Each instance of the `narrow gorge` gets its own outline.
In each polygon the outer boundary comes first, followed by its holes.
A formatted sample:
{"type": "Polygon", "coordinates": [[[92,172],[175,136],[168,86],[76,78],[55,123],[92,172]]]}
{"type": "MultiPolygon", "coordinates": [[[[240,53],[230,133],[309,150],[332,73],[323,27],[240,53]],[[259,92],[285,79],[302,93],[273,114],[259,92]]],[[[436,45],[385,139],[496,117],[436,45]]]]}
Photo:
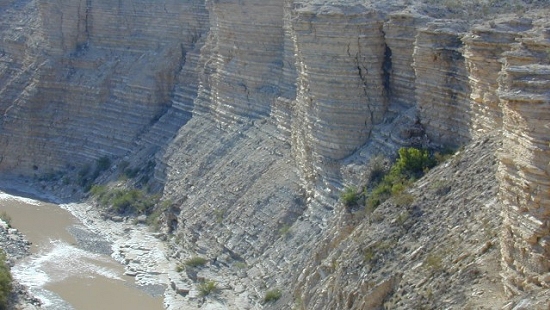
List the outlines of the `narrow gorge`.
{"type": "Polygon", "coordinates": [[[177,268],[166,273],[165,308],[176,309],[548,309],[550,297],[550,4],[533,0],[449,0],[335,1],[313,0],[54,0],[0,0],[0,176],[4,184],[14,180],[52,195],[67,204],[85,202],[97,209],[96,221],[150,224],[153,236],[166,243],[165,256],[177,266],[198,257],[206,259],[201,266],[177,268]],[[339,197],[346,188],[368,187],[380,164],[388,166],[402,146],[456,152],[408,188],[406,203],[394,197],[372,210],[362,206],[347,208],[339,197]],[[98,188],[138,190],[156,198],[154,205],[140,214],[111,214],[102,206],[98,188]],[[217,283],[215,292],[205,295],[200,284],[217,283]]]}

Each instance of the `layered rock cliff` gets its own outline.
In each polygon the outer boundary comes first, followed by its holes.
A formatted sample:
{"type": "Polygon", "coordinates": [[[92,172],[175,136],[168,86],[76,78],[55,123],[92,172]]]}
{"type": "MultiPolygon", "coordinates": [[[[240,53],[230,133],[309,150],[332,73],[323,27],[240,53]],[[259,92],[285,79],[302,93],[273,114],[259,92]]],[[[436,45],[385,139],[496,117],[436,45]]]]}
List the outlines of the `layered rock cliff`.
{"type": "MultiPolygon", "coordinates": [[[[548,293],[550,265],[548,202],[549,173],[548,58],[549,41],[546,3],[493,1],[492,7],[483,2],[377,1],[217,0],[164,1],[122,0],[115,3],[99,0],[63,0],[52,2],[33,0],[0,0],[0,171],[6,175],[38,176],[59,171],[67,176],[56,187],[70,187],[79,169],[103,157],[138,168],[154,162],[154,177],[138,184],[162,191],[161,229],[173,247],[172,258],[183,261],[197,255],[210,259],[203,269],[170,274],[172,281],[167,293],[174,305],[195,308],[214,306],[236,309],[257,308],[369,309],[385,306],[406,309],[424,304],[436,307],[459,307],[483,305],[483,298],[496,298],[495,306],[529,304],[531,295],[533,307],[548,293]],[[443,148],[466,146],[473,155],[462,160],[458,157],[410,190],[416,201],[403,211],[390,202],[366,218],[344,208],[337,200],[344,185],[364,186],[369,179],[371,159],[380,154],[392,157],[400,146],[443,148]],[[220,299],[202,299],[194,288],[201,279],[214,279],[222,287],[220,299]],[[283,292],[279,301],[262,305],[263,294],[271,289],[283,292]],[[464,297],[468,289],[484,290],[488,287],[496,294],[474,298],[464,297]],[[440,242],[451,242],[457,246],[439,248],[429,239],[438,234],[440,242]],[[422,188],[438,190],[452,186],[451,194],[426,194],[422,188]],[[479,286],[478,274],[485,273],[491,281],[479,286]],[[446,231],[437,231],[430,223],[445,222],[446,231]],[[464,171],[463,184],[449,184],[464,171]],[[447,300],[437,303],[433,294],[446,295],[447,300]],[[374,238],[364,234],[372,229],[381,235],[374,238]],[[515,11],[525,15],[499,15],[515,11]],[[492,21],[474,20],[484,15],[492,21]],[[503,285],[495,282],[501,272],[503,285]],[[473,233],[481,228],[491,233],[473,233]],[[492,268],[497,260],[503,268],[492,268]],[[434,209],[426,210],[420,200],[434,209]],[[507,295],[496,292],[504,287],[507,295]]],[[[96,182],[117,182],[119,171],[113,168],[96,182]]]]}

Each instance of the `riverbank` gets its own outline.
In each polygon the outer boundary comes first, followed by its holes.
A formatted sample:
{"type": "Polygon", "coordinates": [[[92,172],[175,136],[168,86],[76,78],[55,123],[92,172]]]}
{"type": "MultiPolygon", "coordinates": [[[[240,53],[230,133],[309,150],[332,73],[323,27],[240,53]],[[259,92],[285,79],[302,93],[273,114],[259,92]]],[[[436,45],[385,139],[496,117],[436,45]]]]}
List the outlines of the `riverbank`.
{"type": "Polygon", "coordinates": [[[76,240],[77,247],[89,252],[109,255],[124,266],[124,275],[128,285],[135,287],[155,298],[164,297],[164,308],[173,308],[173,303],[165,301],[174,298],[165,296],[165,292],[170,282],[170,274],[175,271],[175,265],[165,254],[166,250],[164,242],[145,225],[129,219],[125,219],[119,223],[105,218],[99,210],[85,203],[70,202],[70,199],[61,199],[52,194],[39,191],[33,182],[18,179],[0,180],[0,190],[5,190],[8,194],[2,195],[16,195],[54,203],[69,212],[81,222],[79,225],[74,225],[69,228],[69,232],[76,240]]]}
{"type": "MultiPolygon", "coordinates": [[[[14,266],[15,262],[29,255],[30,255],[30,249],[31,243],[25,239],[25,237],[16,228],[11,228],[9,224],[0,219],[0,248],[6,253],[6,263],[10,268],[14,266]]],[[[38,309],[42,303],[30,294],[26,287],[20,284],[17,280],[13,280],[12,283],[13,288],[12,293],[9,298],[9,305],[10,309],[20,309],[29,310],[38,309]]]]}

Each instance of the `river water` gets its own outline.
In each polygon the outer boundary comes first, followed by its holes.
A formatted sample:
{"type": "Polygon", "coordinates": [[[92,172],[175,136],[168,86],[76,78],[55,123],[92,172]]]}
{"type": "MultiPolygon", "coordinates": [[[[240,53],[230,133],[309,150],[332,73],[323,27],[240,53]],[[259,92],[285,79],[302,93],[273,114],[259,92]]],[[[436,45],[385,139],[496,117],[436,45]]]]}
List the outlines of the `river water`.
{"type": "Polygon", "coordinates": [[[73,309],[77,310],[98,309],[163,309],[162,291],[156,286],[156,292],[148,291],[137,285],[134,277],[124,275],[125,268],[112,257],[122,253],[111,254],[111,241],[91,230],[68,211],[66,204],[63,208],[58,205],[0,192],[0,211],[5,211],[11,218],[11,225],[23,233],[32,244],[31,250],[32,255],[18,262],[12,269],[13,277],[29,288],[31,293],[42,301],[44,309],[73,309]]]}

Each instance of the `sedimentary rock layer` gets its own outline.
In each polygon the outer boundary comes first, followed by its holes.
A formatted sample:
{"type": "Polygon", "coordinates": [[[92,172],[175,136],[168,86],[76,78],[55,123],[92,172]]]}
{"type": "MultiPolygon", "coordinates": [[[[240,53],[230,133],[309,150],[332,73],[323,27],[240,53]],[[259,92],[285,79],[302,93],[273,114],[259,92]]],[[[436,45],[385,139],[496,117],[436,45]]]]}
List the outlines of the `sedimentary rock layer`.
{"type": "Polygon", "coordinates": [[[388,48],[385,52],[386,56],[386,62],[384,65],[384,80],[390,101],[390,107],[397,104],[396,111],[403,107],[412,107],[416,105],[415,87],[416,75],[413,66],[413,57],[417,33],[420,26],[426,23],[430,19],[420,14],[417,14],[409,12],[397,12],[389,15],[388,19],[384,24],[383,28],[385,41],[388,48]]]}
{"type": "Polygon", "coordinates": [[[321,188],[330,188],[339,183],[338,168],[334,161],[341,159],[349,155],[368,140],[374,125],[381,122],[388,107],[387,92],[384,82],[384,63],[389,61],[382,31],[383,20],[378,11],[361,9],[356,7],[305,7],[296,10],[292,19],[292,39],[295,45],[297,78],[297,96],[293,106],[293,113],[291,122],[292,144],[297,163],[302,170],[302,176],[309,186],[315,186],[321,188]]]}
{"type": "Polygon", "coordinates": [[[548,93],[550,77],[550,62],[547,54],[550,47],[549,33],[545,31],[536,35],[530,34],[519,40],[512,52],[506,53],[504,65],[501,75],[499,93],[503,108],[503,147],[500,153],[500,193],[503,205],[504,226],[502,236],[504,279],[508,293],[513,294],[544,288],[550,288],[550,137],[550,97],[548,93]]]}
{"type": "MultiPolygon", "coordinates": [[[[267,282],[285,287],[298,283],[297,276],[267,280],[272,269],[282,274],[303,267],[329,225],[342,185],[356,181],[349,170],[361,171],[376,153],[393,154],[400,146],[458,146],[493,131],[503,131],[504,147],[499,158],[505,234],[502,239],[506,283],[511,293],[548,286],[548,161],[548,55],[549,45],[543,22],[521,18],[511,18],[477,26],[462,20],[442,19],[449,11],[428,6],[410,8],[401,1],[359,1],[195,0],[185,1],[107,0],[0,1],[0,171],[28,175],[75,168],[105,156],[134,161],[134,165],[156,158],[156,177],[173,203],[163,216],[169,233],[182,236],[181,246],[229,264],[233,261],[252,263],[237,303],[255,306],[259,301],[242,292],[253,290],[257,296],[267,282]],[[287,257],[287,239],[300,246],[300,257],[287,257]],[[283,233],[291,228],[300,234],[283,233]]],[[[397,280],[390,277],[380,282],[380,292],[387,292],[397,280]]],[[[299,280],[316,293],[317,277],[299,280]]],[[[354,294],[350,288],[342,297],[354,294]]]]}
{"type": "Polygon", "coordinates": [[[493,22],[488,25],[480,25],[471,30],[470,33],[463,38],[465,48],[464,53],[466,60],[472,92],[470,96],[471,101],[470,106],[472,117],[470,128],[470,132],[474,137],[482,135],[487,132],[502,127],[502,108],[497,94],[496,93],[498,86],[498,77],[502,66],[500,59],[503,52],[508,51],[517,38],[521,36],[522,32],[531,28],[531,20],[527,19],[517,19],[496,24],[493,22]]]}
{"type": "Polygon", "coordinates": [[[470,140],[469,130],[470,118],[469,109],[469,102],[470,88],[468,82],[468,76],[463,58],[461,37],[466,29],[460,21],[447,20],[430,22],[425,28],[421,28],[416,38],[413,65],[416,75],[416,98],[418,105],[420,121],[425,127],[429,138],[438,143],[450,145],[458,145],[470,140]]]}
{"type": "MultiPolygon", "coordinates": [[[[35,28],[18,28],[8,24],[2,27],[5,45],[2,50],[3,68],[1,140],[3,147],[0,156],[4,158],[0,168],[30,174],[64,169],[68,166],[78,166],[102,156],[123,156],[133,149],[137,140],[172,106],[177,110],[189,112],[194,90],[178,88],[179,98],[171,95],[177,81],[188,82],[179,73],[188,71],[185,67],[196,65],[192,51],[205,30],[207,12],[202,1],[189,2],[169,1],[160,6],[148,2],[122,1],[113,10],[112,3],[103,1],[75,1],[47,2],[32,1],[25,3],[25,11],[16,12],[14,18],[24,16],[25,27],[36,24],[35,28]],[[20,152],[23,145],[26,157],[6,156],[20,152]],[[172,104],[173,97],[178,103],[172,104]]],[[[176,117],[165,118],[164,130],[157,130],[155,139],[148,139],[163,145],[190,116],[180,112],[176,117]]]]}
{"type": "Polygon", "coordinates": [[[250,1],[239,2],[229,1],[209,1],[208,9],[211,15],[210,32],[206,45],[211,51],[207,52],[206,69],[204,73],[208,76],[207,87],[211,91],[205,94],[207,107],[203,107],[210,111],[212,115],[222,123],[229,124],[245,119],[269,115],[270,109],[274,99],[278,97],[280,92],[279,85],[282,67],[283,41],[283,8],[280,1],[250,1]],[[208,71],[213,71],[210,76],[208,71]]]}

